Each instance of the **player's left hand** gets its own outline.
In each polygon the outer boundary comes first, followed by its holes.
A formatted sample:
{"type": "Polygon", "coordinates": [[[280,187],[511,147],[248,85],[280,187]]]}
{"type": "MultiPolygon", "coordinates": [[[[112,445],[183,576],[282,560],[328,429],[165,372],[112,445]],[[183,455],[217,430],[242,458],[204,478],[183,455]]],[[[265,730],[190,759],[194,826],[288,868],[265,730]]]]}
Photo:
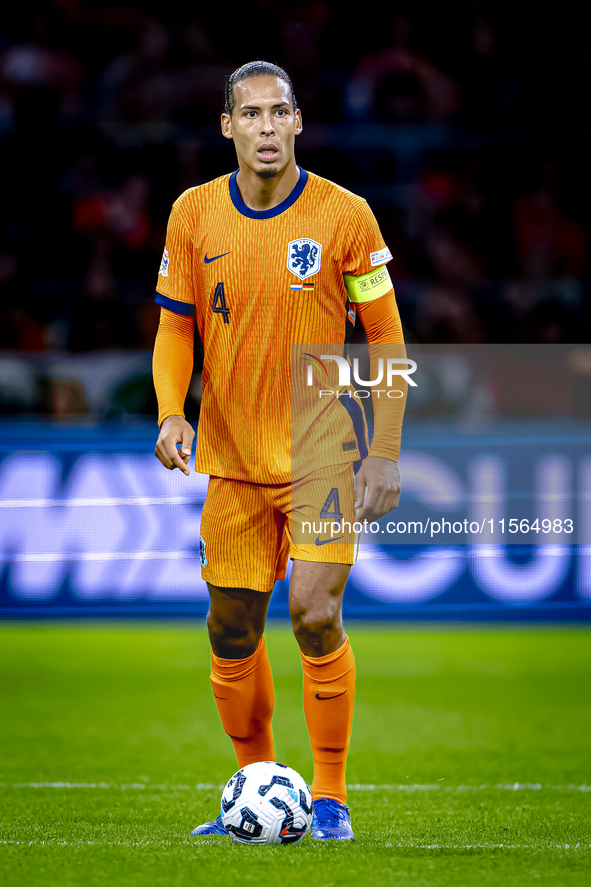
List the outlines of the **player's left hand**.
{"type": "Polygon", "coordinates": [[[370,455],[364,460],[360,469],[355,478],[355,509],[362,508],[355,519],[359,521],[368,520],[373,521],[377,520],[398,507],[400,492],[400,478],[398,466],[396,462],[387,458],[370,455]]]}

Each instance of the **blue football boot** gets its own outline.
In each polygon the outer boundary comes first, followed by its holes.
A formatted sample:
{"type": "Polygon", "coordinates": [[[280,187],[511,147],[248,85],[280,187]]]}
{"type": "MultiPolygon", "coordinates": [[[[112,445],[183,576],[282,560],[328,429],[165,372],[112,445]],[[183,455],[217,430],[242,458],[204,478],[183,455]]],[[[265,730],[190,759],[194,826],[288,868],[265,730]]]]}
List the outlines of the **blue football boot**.
{"type": "Polygon", "coordinates": [[[222,823],[221,812],[214,821],[207,822],[195,828],[190,834],[192,836],[219,835],[228,836],[228,832],[222,823]]]}
{"type": "Polygon", "coordinates": [[[311,829],[311,837],[321,840],[333,839],[340,840],[354,840],[354,834],[351,827],[350,818],[350,812],[349,807],[333,799],[314,799],[313,814],[311,829]]]}

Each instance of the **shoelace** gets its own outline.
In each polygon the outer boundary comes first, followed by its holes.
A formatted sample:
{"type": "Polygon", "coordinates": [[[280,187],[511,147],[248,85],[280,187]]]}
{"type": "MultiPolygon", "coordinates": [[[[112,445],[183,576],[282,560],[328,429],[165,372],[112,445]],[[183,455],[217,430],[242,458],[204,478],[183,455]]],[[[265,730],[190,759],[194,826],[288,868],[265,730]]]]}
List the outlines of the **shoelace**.
{"type": "Polygon", "coordinates": [[[326,817],[331,819],[328,824],[332,826],[338,826],[339,822],[346,820],[346,813],[345,808],[332,799],[322,799],[321,802],[317,802],[315,806],[315,812],[321,814],[323,818],[326,817]]]}

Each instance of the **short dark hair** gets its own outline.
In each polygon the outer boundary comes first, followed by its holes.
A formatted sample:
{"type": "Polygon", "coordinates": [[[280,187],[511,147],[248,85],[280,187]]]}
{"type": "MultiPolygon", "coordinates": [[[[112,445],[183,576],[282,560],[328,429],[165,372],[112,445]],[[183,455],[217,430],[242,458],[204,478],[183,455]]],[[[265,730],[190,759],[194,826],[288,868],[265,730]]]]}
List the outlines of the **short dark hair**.
{"type": "Polygon", "coordinates": [[[259,76],[272,76],[276,77],[284,82],[289,86],[291,94],[291,101],[295,112],[298,108],[291,79],[284,69],[272,63],[260,60],[247,63],[238,68],[228,77],[225,88],[225,113],[231,116],[235,106],[235,97],[233,92],[235,84],[243,80],[253,78],[259,76]]]}

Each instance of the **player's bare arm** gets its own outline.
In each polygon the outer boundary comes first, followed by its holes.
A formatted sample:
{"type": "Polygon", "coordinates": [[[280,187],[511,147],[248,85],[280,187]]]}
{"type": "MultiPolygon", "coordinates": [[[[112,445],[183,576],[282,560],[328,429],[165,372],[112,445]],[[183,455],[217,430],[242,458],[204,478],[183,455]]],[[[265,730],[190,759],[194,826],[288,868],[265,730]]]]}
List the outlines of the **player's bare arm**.
{"type": "Polygon", "coordinates": [[[361,467],[355,478],[355,509],[362,508],[357,517],[357,521],[370,520],[377,520],[398,507],[400,494],[400,476],[397,462],[383,457],[369,455],[363,462],[361,467]]]}
{"type": "Polygon", "coordinates": [[[191,425],[181,415],[174,415],[168,417],[163,421],[158,439],[156,444],[155,455],[164,466],[170,470],[178,468],[186,475],[190,476],[191,472],[188,466],[191,457],[192,445],[195,433],[191,425]]]}

